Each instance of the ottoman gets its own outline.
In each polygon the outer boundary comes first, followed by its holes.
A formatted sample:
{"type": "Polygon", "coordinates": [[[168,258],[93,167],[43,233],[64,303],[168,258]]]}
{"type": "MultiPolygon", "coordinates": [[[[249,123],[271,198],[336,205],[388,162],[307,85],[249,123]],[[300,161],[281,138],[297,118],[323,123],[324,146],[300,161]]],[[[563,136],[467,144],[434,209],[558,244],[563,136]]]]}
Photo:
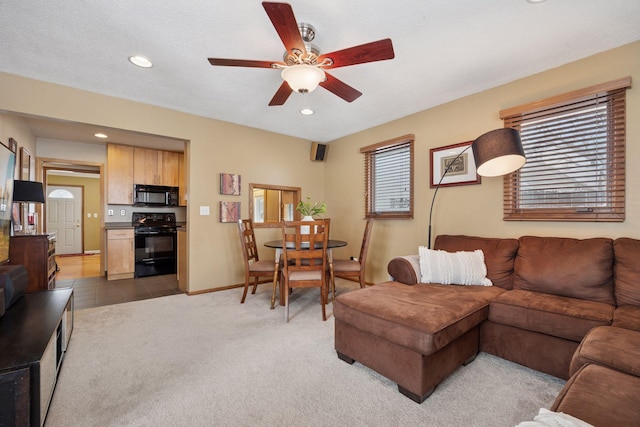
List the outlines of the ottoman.
{"type": "Polygon", "coordinates": [[[334,300],[335,334],[335,348],[340,359],[348,363],[357,361],[397,383],[400,392],[420,404],[431,394],[437,385],[463,364],[472,361],[479,349],[479,324],[487,319],[489,302],[506,290],[497,287],[426,284],[407,285],[397,282],[388,282],[343,294],[334,300]]]}

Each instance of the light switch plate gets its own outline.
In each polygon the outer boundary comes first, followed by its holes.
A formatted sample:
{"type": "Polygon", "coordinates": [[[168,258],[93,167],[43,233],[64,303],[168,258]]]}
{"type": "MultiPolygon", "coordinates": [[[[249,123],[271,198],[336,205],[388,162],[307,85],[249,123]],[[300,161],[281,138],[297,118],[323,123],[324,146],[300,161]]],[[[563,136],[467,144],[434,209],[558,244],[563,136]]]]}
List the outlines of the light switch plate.
{"type": "Polygon", "coordinates": [[[208,206],[200,206],[200,215],[210,215],[210,207],[208,206]]]}
{"type": "Polygon", "coordinates": [[[108,209],[108,216],[113,216],[114,214],[114,210],[112,209],[108,209]]]}

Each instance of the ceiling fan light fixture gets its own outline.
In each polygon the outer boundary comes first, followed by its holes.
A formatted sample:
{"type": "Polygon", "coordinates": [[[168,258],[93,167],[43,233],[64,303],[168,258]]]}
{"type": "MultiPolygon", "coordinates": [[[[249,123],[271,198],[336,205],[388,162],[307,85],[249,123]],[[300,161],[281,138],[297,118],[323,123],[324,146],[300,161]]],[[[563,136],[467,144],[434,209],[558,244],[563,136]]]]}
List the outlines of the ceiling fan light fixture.
{"type": "Polygon", "coordinates": [[[325,72],[321,69],[315,66],[304,64],[300,64],[284,68],[281,74],[282,78],[286,81],[292,90],[301,93],[309,93],[316,89],[320,83],[326,80],[325,72]]]}

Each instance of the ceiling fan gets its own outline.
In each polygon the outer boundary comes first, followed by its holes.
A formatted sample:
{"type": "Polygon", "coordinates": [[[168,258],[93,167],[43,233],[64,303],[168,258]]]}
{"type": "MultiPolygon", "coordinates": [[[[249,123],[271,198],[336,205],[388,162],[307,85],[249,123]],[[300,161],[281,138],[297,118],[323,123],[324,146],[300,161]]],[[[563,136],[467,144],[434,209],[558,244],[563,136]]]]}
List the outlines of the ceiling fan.
{"type": "Polygon", "coordinates": [[[212,58],[208,59],[212,66],[234,66],[279,69],[284,81],[270,101],[269,106],[283,105],[294,90],[300,93],[307,93],[313,91],[319,85],[346,101],[351,102],[360,97],[362,93],[326,72],[325,69],[330,69],[364,63],[392,59],[394,55],[392,43],[388,38],[324,54],[311,42],[315,36],[315,29],[310,24],[302,23],[298,24],[294,15],[291,5],[286,3],[264,2],[262,4],[284,45],[286,50],[282,61],[270,61],[212,58]]]}

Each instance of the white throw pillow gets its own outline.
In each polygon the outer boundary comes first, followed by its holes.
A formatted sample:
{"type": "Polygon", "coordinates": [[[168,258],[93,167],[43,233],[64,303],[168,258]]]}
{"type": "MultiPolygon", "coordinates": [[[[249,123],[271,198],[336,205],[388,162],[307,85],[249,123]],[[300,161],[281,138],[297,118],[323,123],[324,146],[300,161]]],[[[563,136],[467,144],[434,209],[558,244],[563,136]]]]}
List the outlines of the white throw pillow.
{"type": "Polygon", "coordinates": [[[432,250],[420,245],[419,250],[421,278],[421,283],[432,283],[466,285],[492,286],[492,282],[486,277],[487,271],[482,250],[478,250],[470,252],[461,251],[453,253],[440,250],[432,250]]]}
{"type": "Polygon", "coordinates": [[[519,423],[516,427],[593,427],[592,425],[570,415],[560,412],[554,412],[541,408],[538,414],[534,419],[534,421],[527,421],[519,423]]]}

